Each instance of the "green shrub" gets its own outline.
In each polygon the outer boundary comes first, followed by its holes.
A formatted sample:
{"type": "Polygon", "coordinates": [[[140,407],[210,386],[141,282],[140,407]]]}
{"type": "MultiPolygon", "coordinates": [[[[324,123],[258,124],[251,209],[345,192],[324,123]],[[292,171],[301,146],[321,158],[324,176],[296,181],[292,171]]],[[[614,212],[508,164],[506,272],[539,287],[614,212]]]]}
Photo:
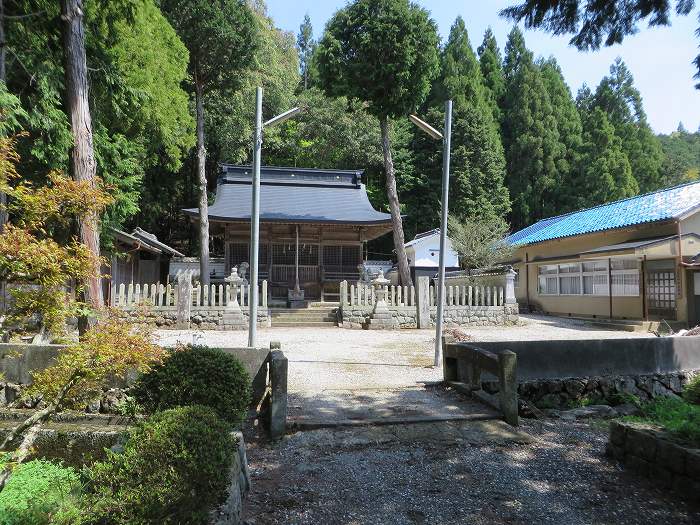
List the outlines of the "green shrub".
{"type": "MultiPolygon", "coordinates": [[[[79,489],[78,475],[72,468],[63,466],[43,459],[37,459],[19,465],[14,471],[5,487],[0,493],[0,525],[35,525],[49,523],[49,516],[65,503],[69,502],[79,489]]],[[[0,468],[5,463],[0,459],[0,468]]]]}
{"type": "Polygon", "coordinates": [[[161,364],[155,366],[146,374],[140,377],[134,386],[133,391],[136,400],[146,411],[153,412],[179,406],[194,405],[201,405],[213,408],[221,418],[235,425],[243,421],[251,402],[251,381],[248,373],[238,359],[218,349],[198,346],[191,346],[184,349],[175,351],[161,364]]]}
{"type": "Polygon", "coordinates": [[[684,388],[683,392],[683,396],[685,400],[696,405],[700,405],[700,374],[697,374],[688,382],[684,388]]]}
{"type": "Polygon", "coordinates": [[[629,421],[637,421],[653,423],[662,427],[680,440],[692,446],[700,447],[700,406],[690,404],[679,398],[673,397],[660,397],[648,403],[641,405],[641,416],[624,418],[629,421]]]}
{"type": "Polygon", "coordinates": [[[90,470],[83,505],[85,516],[81,523],[109,525],[160,524],[193,524],[206,523],[208,512],[225,499],[232,459],[236,449],[236,444],[229,425],[220,419],[212,409],[200,405],[172,409],[156,413],[133,430],[121,453],[109,453],[108,460],[94,464],[90,470]]]}

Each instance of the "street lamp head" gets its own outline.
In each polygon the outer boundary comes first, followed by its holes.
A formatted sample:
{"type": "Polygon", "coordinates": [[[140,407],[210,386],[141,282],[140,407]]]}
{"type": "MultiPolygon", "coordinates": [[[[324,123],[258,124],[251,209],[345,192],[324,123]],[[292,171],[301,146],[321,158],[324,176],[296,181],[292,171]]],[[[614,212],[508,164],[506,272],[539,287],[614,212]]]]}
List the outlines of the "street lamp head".
{"type": "Polygon", "coordinates": [[[443,135],[437,130],[424,121],[419,118],[415,115],[411,114],[409,118],[413,123],[423,131],[433,138],[437,140],[443,139],[443,135]]]}
{"type": "Polygon", "coordinates": [[[283,113],[278,115],[267,121],[263,123],[263,127],[273,126],[274,125],[279,124],[285,121],[301,112],[303,110],[299,107],[295,107],[283,113]]]}

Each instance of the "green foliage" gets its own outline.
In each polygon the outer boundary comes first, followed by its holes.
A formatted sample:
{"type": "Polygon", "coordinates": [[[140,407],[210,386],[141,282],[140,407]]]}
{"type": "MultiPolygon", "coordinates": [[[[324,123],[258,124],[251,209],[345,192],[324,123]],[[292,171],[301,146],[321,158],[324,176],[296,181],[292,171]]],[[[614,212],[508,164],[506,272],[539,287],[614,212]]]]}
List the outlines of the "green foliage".
{"type": "Polygon", "coordinates": [[[595,108],[585,121],[584,143],[582,151],[583,155],[580,172],[572,185],[574,192],[573,208],[587,207],[635,195],[639,192],[639,187],[633,175],[631,166],[623,150],[620,138],[616,136],[614,128],[609,122],[605,113],[600,108],[595,108]]]}
{"type": "Polygon", "coordinates": [[[438,40],[436,24],[429,17],[428,12],[407,0],[389,0],[378,2],[371,0],[356,0],[337,12],[328,23],[315,55],[322,87],[330,96],[345,96],[368,102],[368,112],[380,118],[404,116],[415,109],[422,103],[429,91],[438,66],[438,40]]]}
{"type": "Polygon", "coordinates": [[[502,117],[500,105],[505,94],[505,82],[503,70],[501,53],[492,30],[489,27],[485,32],[483,41],[478,50],[480,65],[484,86],[487,89],[485,95],[493,113],[494,121],[500,124],[502,117]]]}
{"type": "MultiPolygon", "coordinates": [[[[138,190],[146,173],[155,166],[164,173],[178,168],[183,155],[193,144],[193,122],[188,111],[188,99],[180,84],[186,77],[187,51],[152,0],[101,1],[86,3],[85,23],[87,60],[90,73],[90,101],[98,175],[110,184],[114,200],[108,212],[106,223],[117,226],[138,210],[138,190]]],[[[23,160],[21,175],[29,180],[43,181],[46,172],[56,170],[67,171],[72,136],[63,105],[63,85],[64,81],[60,24],[59,3],[46,0],[19,0],[6,5],[6,14],[19,16],[6,24],[8,45],[17,59],[8,61],[7,84],[9,91],[18,95],[27,113],[25,128],[30,134],[19,144],[23,160]]]]}
{"type": "Polygon", "coordinates": [[[160,8],[189,51],[189,65],[190,81],[193,87],[198,86],[205,92],[217,89],[236,89],[241,83],[241,73],[252,63],[258,43],[257,28],[251,11],[244,0],[224,0],[213,2],[206,0],[161,0],[160,8]]]}
{"type": "MultiPolygon", "coordinates": [[[[78,475],[71,467],[65,467],[43,459],[36,459],[20,465],[14,469],[12,476],[0,494],[0,525],[41,525],[49,523],[51,515],[55,513],[57,509],[71,501],[80,488],[78,475]]],[[[0,456],[0,468],[4,468],[4,461],[0,456]]]]}
{"type": "Polygon", "coordinates": [[[634,85],[633,77],[622,60],[618,58],[610,69],[610,74],[603,78],[594,95],[593,102],[593,108],[599,107],[604,111],[615,130],[615,134],[621,139],[622,148],[628,158],[634,176],[638,183],[640,190],[644,192],[660,188],[661,178],[662,151],[658,140],[654,135],[647,121],[643,106],[641,95],[634,85]]]}
{"type": "Polygon", "coordinates": [[[190,346],[183,349],[177,349],[161,364],[153,367],[149,372],[138,379],[133,389],[135,398],[146,410],[151,412],[179,406],[192,405],[201,405],[213,408],[223,420],[235,425],[243,421],[251,402],[251,378],[239,360],[219,349],[197,346],[190,346]]]}
{"type": "Polygon", "coordinates": [[[673,397],[661,397],[641,406],[641,416],[628,417],[623,419],[630,421],[653,423],[662,427],[678,439],[694,447],[700,447],[700,406],[689,403],[679,398],[673,397]]]}
{"type": "Polygon", "coordinates": [[[512,255],[514,249],[503,241],[509,232],[508,225],[504,220],[498,217],[493,217],[481,219],[468,219],[461,221],[450,215],[448,219],[448,232],[453,247],[458,254],[462,265],[468,269],[481,268],[489,268],[501,263],[512,255]]]}
{"type": "Polygon", "coordinates": [[[573,184],[571,179],[577,172],[581,161],[580,157],[582,146],[582,125],[581,118],[569,88],[566,84],[560,68],[555,59],[552,57],[538,62],[550,101],[558,135],[558,139],[563,150],[557,162],[558,179],[553,194],[555,209],[559,213],[577,208],[571,204],[577,195],[572,195],[573,184]]]}
{"type": "Polygon", "coordinates": [[[664,155],[664,160],[662,168],[662,185],[666,187],[694,181],[700,179],[700,132],[690,133],[684,129],[681,123],[678,130],[668,135],[658,135],[664,155]]]}
{"type": "Polygon", "coordinates": [[[297,38],[297,48],[299,52],[300,73],[301,73],[303,89],[307,89],[309,86],[311,63],[316,44],[313,38],[313,29],[308,12],[304,18],[303,22],[300,26],[297,38]]]}
{"type": "Polygon", "coordinates": [[[697,374],[688,382],[684,388],[683,392],[683,396],[686,401],[693,404],[700,405],[700,374],[697,374]]]}
{"type": "Polygon", "coordinates": [[[567,174],[563,169],[563,164],[566,160],[566,148],[560,137],[554,108],[547,89],[547,83],[541,70],[534,62],[532,54],[526,47],[521,31],[516,27],[510,33],[506,48],[504,67],[506,82],[506,92],[503,105],[502,139],[506,154],[508,175],[508,185],[512,200],[511,224],[516,230],[542,218],[554,215],[558,212],[557,201],[558,186],[567,174]]]}
{"type": "Polygon", "coordinates": [[[208,512],[224,501],[229,480],[229,473],[236,445],[228,424],[219,419],[212,409],[200,406],[186,406],[159,412],[132,430],[122,453],[110,453],[105,461],[97,463],[90,469],[87,490],[83,500],[80,523],[111,525],[152,524],[204,524],[208,522],[208,512]]]}

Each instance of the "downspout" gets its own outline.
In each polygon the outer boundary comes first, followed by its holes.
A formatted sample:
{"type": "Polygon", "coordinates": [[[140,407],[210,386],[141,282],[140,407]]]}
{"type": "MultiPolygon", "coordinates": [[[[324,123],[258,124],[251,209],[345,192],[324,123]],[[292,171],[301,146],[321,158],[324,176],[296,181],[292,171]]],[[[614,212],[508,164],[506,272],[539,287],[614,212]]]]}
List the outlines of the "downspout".
{"type": "Polygon", "coordinates": [[[612,282],[611,258],[608,258],[608,281],[609,303],[609,316],[611,320],[613,317],[613,305],[612,282]]]}
{"type": "Polygon", "coordinates": [[[529,283],[529,263],[528,252],[525,252],[525,276],[526,298],[526,311],[530,313],[530,306],[529,283]]]}
{"type": "Polygon", "coordinates": [[[646,277],[646,271],[647,257],[645,253],[642,262],[641,272],[642,300],[642,317],[644,321],[648,321],[647,302],[646,277]]]}

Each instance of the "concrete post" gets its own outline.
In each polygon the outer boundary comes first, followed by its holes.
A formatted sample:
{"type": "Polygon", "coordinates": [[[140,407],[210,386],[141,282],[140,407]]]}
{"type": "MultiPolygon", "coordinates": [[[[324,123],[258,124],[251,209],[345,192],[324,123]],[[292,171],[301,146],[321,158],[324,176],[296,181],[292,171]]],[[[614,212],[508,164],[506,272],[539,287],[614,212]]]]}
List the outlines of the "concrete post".
{"type": "Polygon", "coordinates": [[[515,281],[516,273],[511,267],[506,274],[505,299],[505,304],[516,304],[517,300],[515,294],[515,281]]]}
{"type": "Polygon", "coordinates": [[[270,355],[269,367],[271,388],[270,417],[269,427],[271,439],[277,439],[283,437],[286,432],[287,404],[287,392],[288,360],[280,350],[271,350],[270,355]]]}
{"type": "Polygon", "coordinates": [[[516,370],[517,364],[517,354],[508,350],[506,350],[498,354],[499,372],[499,393],[501,409],[504,415],[505,421],[513,426],[518,426],[517,374],[516,370]]]}
{"type": "Polygon", "coordinates": [[[340,296],[340,300],[341,312],[343,308],[344,307],[348,306],[348,299],[347,295],[348,283],[346,280],[340,282],[339,288],[340,296]]]}
{"type": "Polygon", "coordinates": [[[417,328],[421,329],[430,327],[430,323],[429,288],[430,280],[428,276],[421,276],[417,278],[416,295],[416,310],[417,328]]]}

